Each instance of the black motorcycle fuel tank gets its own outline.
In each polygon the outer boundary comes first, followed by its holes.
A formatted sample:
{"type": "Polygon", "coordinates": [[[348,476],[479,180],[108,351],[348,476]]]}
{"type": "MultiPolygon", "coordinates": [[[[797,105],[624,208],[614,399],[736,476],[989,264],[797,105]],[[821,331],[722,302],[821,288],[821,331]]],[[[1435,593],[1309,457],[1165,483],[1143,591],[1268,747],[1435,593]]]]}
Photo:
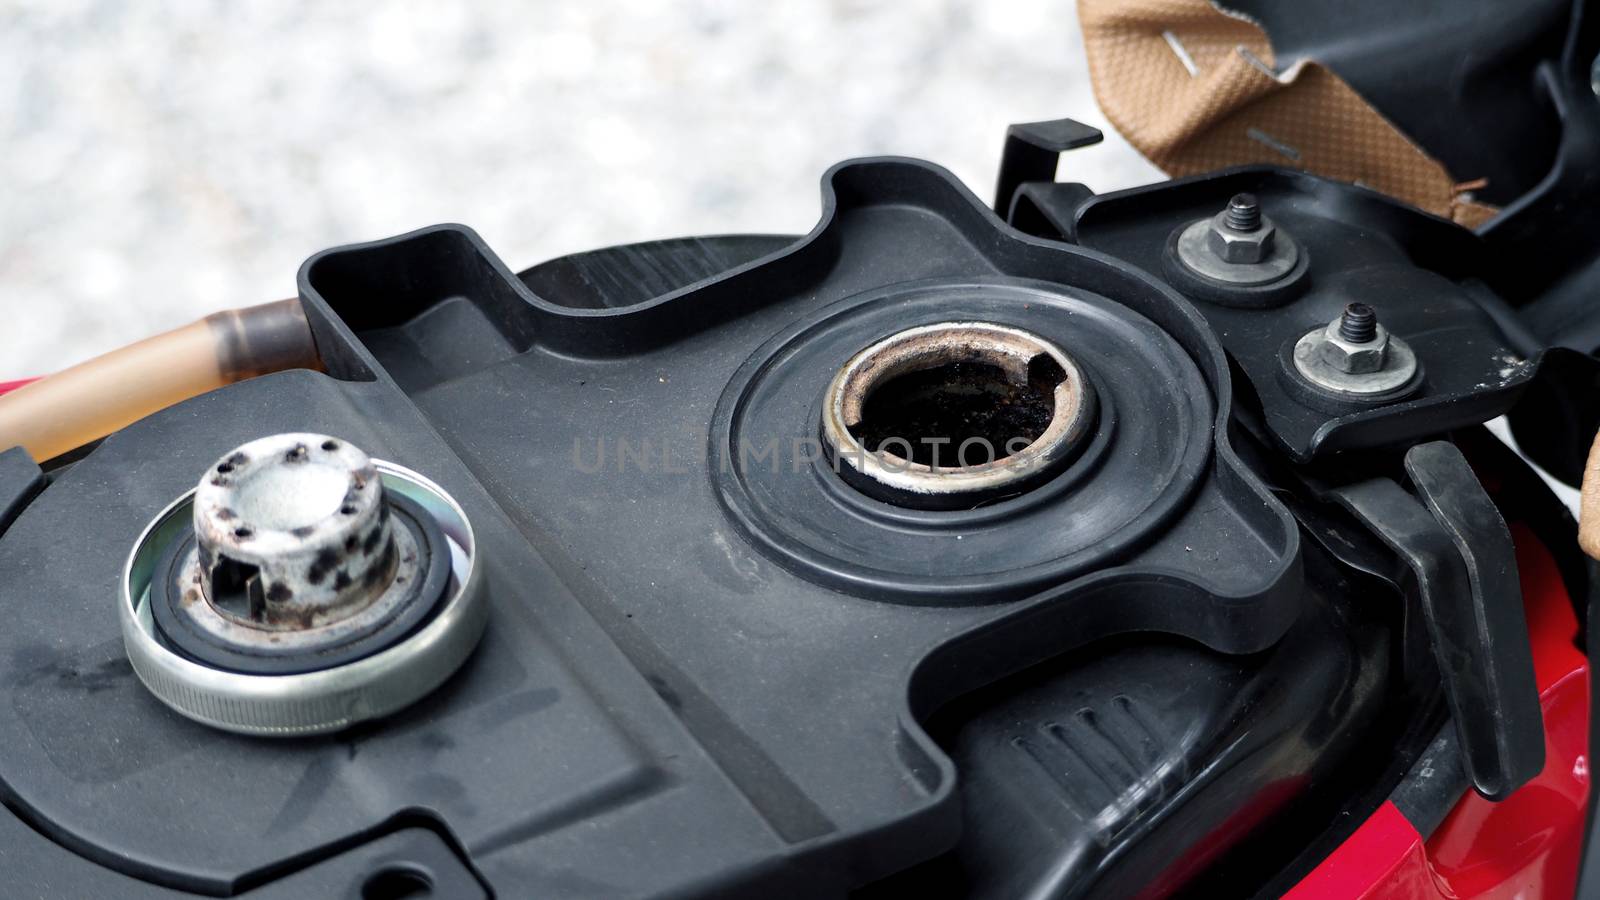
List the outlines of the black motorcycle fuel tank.
{"type": "MultiPolygon", "coordinates": [[[[1309,540],[1276,461],[1289,431],[1239,426],[1237,381],[1257,422],[1262,398],[1209,310],[1162,271],[1154,244],[1106,200],[1104,252],[1010,227],[941,168],[909,159],[843,162],[825,175],[822,221],[807,235],[673,241],[596,251],[513,274],[468,228],[445,225],[313,256],[298,283],[326,371],[295,370],[243,381],[147,417],[49,473],[49,483],[0,534],[0,607],[14,612],[0,639],[9,702],[0,705],[5,826],[39,847],[18,877],[106,892],[353,896],[413,879],[501,896],[737,894],[808,897],[918,889],[1006,896],[1024,888],[1068,896],[1193,887],[1300,809],[1297,839],[1313,840],[1359,784],[1385,794],[1444,722],[1437,675],[1417,653],[1399,586],[1353,565],[1347,541],[1309,540]],[[183,718],[148,694],[129,665],[112,606],[139,531],[231,449],[269,434],[325,433],[432,480],[470,519],[488,614],[480,644],[457,673],[415,705],[332,735],[267,738],[225,733],[183,718]],[[1034,467],[877,470],[849,457],[868,420],[888,417],[912,446],[956,447],[994,421],[1037,427],[1034,467]],[[1348,764],[1373,739],[1398,748],[1383,764],[1348,764]],[[872,407],[872,394],[912,374],[891,411],[872,407]]],[[[1200,208],[1200,187],[1182,186],[1151,203],[1150,234],[1165,237],[1167,207],[1200,208]]],[[[1299,852],[1280,830],[1275,866],[1299,852]]],[[[1428,430],[1478,422],[1478,407],[1428,430]]]]}

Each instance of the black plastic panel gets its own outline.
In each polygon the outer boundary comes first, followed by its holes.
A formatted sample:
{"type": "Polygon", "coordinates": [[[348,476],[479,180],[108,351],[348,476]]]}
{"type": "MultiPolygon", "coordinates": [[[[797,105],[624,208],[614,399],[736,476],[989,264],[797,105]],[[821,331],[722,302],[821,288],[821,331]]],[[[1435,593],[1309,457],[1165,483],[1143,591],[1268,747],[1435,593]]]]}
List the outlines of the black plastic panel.
{"type": "MultiPolygon", "coordinates": [[[[0,633],[9,702],[0,705],[0,729],[14,736],[0,766],[6,799],[35,829],[102,866],[174,888],[224,894],[326,872],[330,889],[347,890],[351,873],[337,862],[394,821],[425,815],[500,894],[583,897],[709,888],[807,896],[834,894],[950,850],[962,829],[955,768],[922,724],[950,699],[1111,634],[1156,630],[1236,654],[1271,647],[1300,615],[1299,542],[1292,519],[1234,454],[1226,433],[1232,395],[1222,350],[1195,309],[1159,281],[1123,263],[1010,231],[944,171],[910,160],[845,163],[828,174],[824,221],[806,238],[752,257],[724,273],[661,278],[666,295],[610,293],[619,302],[559,303],[536,295],[468,231],[451,225],[317,256],[302,269],[303,297],[330,374],[291,371],[240,383],[156,414],[120,432],[62,473],[0,540],[0,603],[28,625],[0,633]],[[142,691],[124,662],[111,608],[124,554],[140,527],[221,453],[248,439],[287,429],[329,432],[436,479],[474,519],[488,568],[492,624],[473,661],[441,691],[390,721],[333,738],[270,742],[215,733],[172,715],[142,691]],[[929,298],[919,316],[990,316],[1082,343],[1103,325],[1082,360],[1115,409],[1101,438],[1124,468],[1087,455],[1057,476],[1063,483],[974,512],[920,513],[915,522],[885,508],[865,534],[884,552],[830,568],[793,559],[778,521],[750,512],[714,463],[754,366],[781,365],[784,336],[820,317],[834,322],[832,355],[850,352],[911,321],[892,313],[911,289],[929,298]],[[1159,508],[1111,528],[1093,515],[1074,525],[1089,557],[1041,547],[1037,514],[1121,485],[1161,484],[1159,508]],[[636,440],[634,462],[591,470],[597,441],[636,440]],[[1179,434],[1184,466],[1140,470],[1137,458],[1179,434]],[[1147,363],[1174,373],[1166,384],[1133,388],[1147,363]]],[[[809,428],[816,410],[806,391],[769,408],[775,429],[809,428]]],[[[821,510],[845,496],[831,489],[795,500],[821,510]]]]}

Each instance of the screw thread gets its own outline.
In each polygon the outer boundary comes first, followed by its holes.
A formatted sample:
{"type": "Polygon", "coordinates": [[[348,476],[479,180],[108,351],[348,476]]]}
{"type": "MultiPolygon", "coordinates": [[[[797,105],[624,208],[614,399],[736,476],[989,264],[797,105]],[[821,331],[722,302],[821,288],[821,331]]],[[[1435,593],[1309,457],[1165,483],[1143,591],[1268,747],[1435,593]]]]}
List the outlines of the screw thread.
{"type": "Polygon", "coordinates": [[[1340,337],[1352,343],[1367,343],[1376,339],[1378,322],[1375,310],[1365,303],[1353,302],[1346,306],[1341,316],[1338,329],[1340,337]]]}
{"type": "Polygon", "coordinates": [[[1239,193],[1231,199],[1226,210],[1225,220],[1229,228],[1241,232],[1252,232],[1261,228],[1261,212],[1256,196],[1249,193],[1239,193]]]}

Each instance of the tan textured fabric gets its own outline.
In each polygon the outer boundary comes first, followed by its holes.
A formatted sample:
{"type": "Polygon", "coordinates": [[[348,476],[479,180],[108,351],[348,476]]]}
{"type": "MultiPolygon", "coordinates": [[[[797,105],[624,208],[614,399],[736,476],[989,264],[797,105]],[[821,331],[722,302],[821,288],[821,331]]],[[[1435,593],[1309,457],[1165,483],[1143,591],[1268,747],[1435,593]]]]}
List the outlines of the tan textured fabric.
{"type": "Polygon", "coordinates": [[[1356,182],[1470,226],[1485,220],[1496,211],[1461,196],[1474,185],[1458,185],[1440,164],[1398,130],[1334,73],[1310,61],[1275,76],[1272,50],[1263,30],[1255,23],[1219,9],[1206,0],[1078,0],[1090,74],[1097,99],[1108,118],[1134,146],[1170,175],[1183,176],[1241,164],[1261,163],[1295,167],[1340,180],[1356,182]]]}
{"type": "Polygon", "coordinates": [[[1584,552],[1593,558],[1600,560],[1600,434],[1597,434],[1589,452],[1581,482],[1579,520],[1579,543],[1584,552]]]}

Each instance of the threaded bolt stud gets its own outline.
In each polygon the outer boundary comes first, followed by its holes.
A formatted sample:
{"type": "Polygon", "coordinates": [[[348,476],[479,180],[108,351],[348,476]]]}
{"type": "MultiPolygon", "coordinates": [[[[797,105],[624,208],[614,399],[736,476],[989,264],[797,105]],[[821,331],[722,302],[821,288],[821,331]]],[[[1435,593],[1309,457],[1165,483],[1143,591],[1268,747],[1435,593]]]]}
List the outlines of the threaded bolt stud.
{"type": "Polygon", "coordinates": [[[1261,227],[1261,212],[1256,195],[1249,193],[1240,193],[1231,198],[1226,211],[1225,220],[1229,228],[1239,232],[1254,232],[1261,227]]]}
{"type": "Polygon", "coordinates": [[[1346,306],[1340,319],[1338,332],[1341,338],[1352,343],[1360,344],[1369,343],[1376,339],[1378,322],[1375,310],[1367,304],[1353,301],[1346,306]]]}

